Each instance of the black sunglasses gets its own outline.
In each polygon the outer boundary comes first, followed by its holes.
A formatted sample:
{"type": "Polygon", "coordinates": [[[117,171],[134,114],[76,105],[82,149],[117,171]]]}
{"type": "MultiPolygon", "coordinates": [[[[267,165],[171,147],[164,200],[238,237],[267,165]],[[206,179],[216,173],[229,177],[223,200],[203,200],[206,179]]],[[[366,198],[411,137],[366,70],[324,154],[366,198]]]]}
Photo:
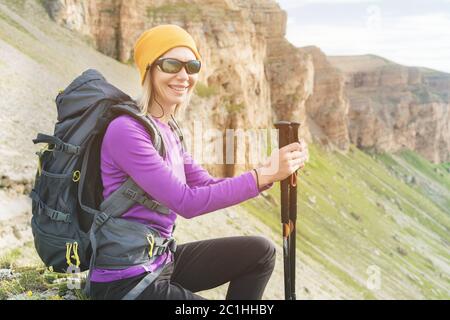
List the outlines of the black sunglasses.
{"type": "Polygon", "coordinates": [[[156,61],[155,65],[159,66],[162,71],[168,73],[178,73],[184,66],[186,71],[189,74],[194,74],[199,72],[201,68],[201,61],[197,60],[192,60],[184,62],[173,58],[163,58],[156,61]]]}

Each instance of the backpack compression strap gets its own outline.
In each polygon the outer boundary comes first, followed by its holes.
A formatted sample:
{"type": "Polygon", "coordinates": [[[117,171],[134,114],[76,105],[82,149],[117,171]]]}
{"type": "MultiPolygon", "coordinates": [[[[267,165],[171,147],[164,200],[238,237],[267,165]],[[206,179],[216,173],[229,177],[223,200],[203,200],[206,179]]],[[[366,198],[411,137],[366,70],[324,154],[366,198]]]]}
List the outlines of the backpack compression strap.
{"type": "Polygon", "coordinates": [[[81,146],[76,146],[72,144],[67,143],[63,141],[59,138],[55,136],[45,135],[47,134],[38,133],[37,138],[32,140],[34,144],[41,143],[47,143],[51,145],[55,145],[53,150],[64,152],[71,154],[78,155],[82,150],[81,146]]]}
{"type": "Polygon", "coordinates": [[[102,212],[108,211],[110,216],[115,217],[120,217],[121,215],[135,204],[138,203],[146,207],[151,210],[153,210],[165,215],[169,214],[169,209],[157,201],[153,199],[134,182],[130,176],[125,182],[106,199],[101,203],[100,207],[100,211],[102,212]]]}

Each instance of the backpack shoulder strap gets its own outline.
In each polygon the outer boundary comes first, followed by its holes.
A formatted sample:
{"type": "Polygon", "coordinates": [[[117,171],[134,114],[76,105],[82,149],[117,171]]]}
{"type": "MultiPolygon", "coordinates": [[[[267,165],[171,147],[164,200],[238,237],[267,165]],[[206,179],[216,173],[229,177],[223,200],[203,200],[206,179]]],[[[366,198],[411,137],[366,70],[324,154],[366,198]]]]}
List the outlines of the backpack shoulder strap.
{"type": "Polygon", "coordinates": [[[133,117],[142,123],[146,128],[150,135],[152,141],[155,148],[164,159],[166,155],[166,150],[164,145],[164,141],[160,132],[157,126],[152,119],[141,114],[136,105],[132,103],[122,103],[113,106],[112,108],[113,112],[122,113],[129,115],[133,117]]]}
{"type": "Polygon", "coordinates": [[[183,134],[180,127],[178,123],[173,116],[171,116],[172,120],[168,120],[170,121],[168,122],[172,130],[173,131],[177,134],[180,141],[182,145],[183,150],[186,151],[187,149],[183,134]]]}
{"type": "MultiPolygon", "coordinates": [[[[107,215],[100,215],[99,217],[103,216],[103,219],[110,217],[119,217],[132,206],[137,203],[142,205],[151,210],[156,211],[162,214],[169,214],[169,208],[168,208],[154,199],[149,195],[139,186],[135,182],[130,176],[125,182],[106,199],[100,204],[100,211],[107,215]]],[[[164,142],[156,124],[151,119],[140,114],[136,106],[131,103],[123,103],[112,107],[115,112],[124,113],[132,116],[144,124],[150,135],[155,148],[164,159],[166,152],[164,142]]]]}

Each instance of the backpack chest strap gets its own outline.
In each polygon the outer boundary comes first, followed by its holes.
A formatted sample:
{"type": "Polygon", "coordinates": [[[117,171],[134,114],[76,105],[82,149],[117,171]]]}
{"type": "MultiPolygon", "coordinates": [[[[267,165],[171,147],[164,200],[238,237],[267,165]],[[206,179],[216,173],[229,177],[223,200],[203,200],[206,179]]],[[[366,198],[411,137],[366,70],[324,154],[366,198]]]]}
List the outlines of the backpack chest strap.
{"type": "Polygon", "coordinates": [[[169,209],[156,200],[149,197],[145,194],[140,194],[135,191],[135,190],[128,188],[122,194],[126,197],[142,205],[151,210],[156,211],[162,214],[167,214],[169,213],[169,209]]]}

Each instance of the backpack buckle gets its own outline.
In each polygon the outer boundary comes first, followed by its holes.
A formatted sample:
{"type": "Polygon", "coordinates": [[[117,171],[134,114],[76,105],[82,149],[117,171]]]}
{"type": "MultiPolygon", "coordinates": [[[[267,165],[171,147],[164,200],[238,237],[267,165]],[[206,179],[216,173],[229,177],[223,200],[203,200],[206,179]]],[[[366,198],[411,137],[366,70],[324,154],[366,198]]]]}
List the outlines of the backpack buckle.
{"type": "Polygon", "coordinates": [[[70,154],[78,155],[80,152],[80,146],[78,146],[63,142],[58,146],[55,149],[58,151],[64,152],[70,154]]]}
{"type": "Polygon", "coordinates": [[[170,250],[173,253],[175,253],[177,248],[177,246],[175,238],[167,238],[169,239],[165,239],[164,242],[161,247],[162,249],[160,253],[161,254],[162,254],[170,250]]]}
{"type": "Polygon", "coordinates": [[[102,212],[96,216],[95,221],[96,225],[100,228],[110,217],[109,215],[104,212],[102,212]]]}
{"type": "Polygon", "coordinates": [[[153,210],[157,208],[160,204],[158,201],[154,200],[152,200],[151,209],[153,210]]]}
{"type": "Polygon", "coordinates": [[[168,246],[169,250],[173,253],[175,253],[177,249],[177,244],[175,239],[173,238],[171,238],[168,244],[168,246]]]}
{"type": "Polygon", "coordinates": [[[133,200],[135,200],[136,196],[137,196],[137,192],[131,189],[127,189],[124,193],[124,195],[133,200]]]}
{"type": "Polygon", "coordinates": [[[58,212],[57,211],[53,211],[51,214],[50,218],[53,220],[57,220],[58,216],[58,212]]]}
{"type": "Polygon", "coordinates": [[[64,220],[65,223],[70,223],[71,221],[70,215],[67,215],[64,220]]]}

